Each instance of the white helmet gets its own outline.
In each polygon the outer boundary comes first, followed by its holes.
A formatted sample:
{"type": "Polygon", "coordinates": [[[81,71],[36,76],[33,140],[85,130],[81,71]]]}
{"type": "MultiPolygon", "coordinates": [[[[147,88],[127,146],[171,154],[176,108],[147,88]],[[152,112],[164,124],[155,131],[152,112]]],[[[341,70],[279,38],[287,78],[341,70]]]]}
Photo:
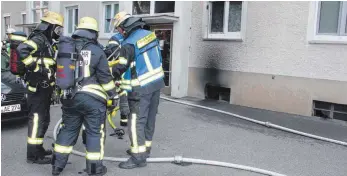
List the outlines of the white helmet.
{"type": "Polygon", "coordinates": [[[16,32],[16,30],[12,28],[8,28],[6,32],[6,34],[11,34],[15,32],[16,32]]]}

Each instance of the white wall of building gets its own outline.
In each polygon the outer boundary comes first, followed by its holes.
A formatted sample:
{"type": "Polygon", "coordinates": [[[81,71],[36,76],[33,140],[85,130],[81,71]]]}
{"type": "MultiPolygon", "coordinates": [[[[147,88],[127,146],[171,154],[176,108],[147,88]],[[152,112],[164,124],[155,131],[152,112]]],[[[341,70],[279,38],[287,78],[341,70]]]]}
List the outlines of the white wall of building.
{"type": "Polygon", "coordinates": [[[310,6],[310,2],[248,2],[247,15],[246,33],[244,41],[240,42],[234,41],[207,41],[203,40],[203,32],[202,28],[203,16],[203,3],[199,2],[193,2],[192,21],[192,26],[191,57],[189,63],[189,67],[200,68],[215,68],[223,70],[246,72],[259,73],[289,76],[344,81],[347,81],[347,45],[339,44],[309,44],[307,40],[307,31],[310,6]]]}

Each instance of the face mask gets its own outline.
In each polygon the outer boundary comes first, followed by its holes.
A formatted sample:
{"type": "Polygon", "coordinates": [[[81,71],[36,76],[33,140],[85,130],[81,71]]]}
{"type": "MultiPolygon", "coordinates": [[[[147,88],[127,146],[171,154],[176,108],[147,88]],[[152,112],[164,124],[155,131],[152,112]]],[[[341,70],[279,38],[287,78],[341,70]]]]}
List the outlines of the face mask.
{"type": "Polygon", "coordinates": [[[59,26],[57,26],[56,28],[55,26],[54,33],[58,36],[59,36],[63,34],[63,27],[59,26]]]}

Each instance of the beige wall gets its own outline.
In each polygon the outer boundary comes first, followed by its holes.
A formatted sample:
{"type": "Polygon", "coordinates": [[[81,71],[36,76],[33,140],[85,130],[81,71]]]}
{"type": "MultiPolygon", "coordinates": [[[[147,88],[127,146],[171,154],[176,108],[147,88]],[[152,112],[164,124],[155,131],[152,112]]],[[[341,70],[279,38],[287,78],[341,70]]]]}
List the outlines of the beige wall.
{"type": "Polygon", "coordinates": [[[189,89],[188,93],[190,96],[204,98],[204,87],[206,83],[220,84],[222,86],[231,88],[231,93],[230,102],[233,104],[270,110],[310,116],[312,109],[312,100],[318,100],[343,104],[347,104],[347,82],[318,79],[303,78],[286,76],[276,76],[265,74],[240,72],[226,71],[213,69],[195,68],[189,68],[189,89]]]}

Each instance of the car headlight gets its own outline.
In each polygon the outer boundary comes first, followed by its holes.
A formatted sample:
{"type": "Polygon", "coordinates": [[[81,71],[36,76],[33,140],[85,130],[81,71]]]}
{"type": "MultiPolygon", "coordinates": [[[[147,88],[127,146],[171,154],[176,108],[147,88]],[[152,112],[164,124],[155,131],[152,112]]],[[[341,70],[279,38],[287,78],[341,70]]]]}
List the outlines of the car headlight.
{"type": "Polygon", "coordinates": [[[1,93],[7,94],[8,93],[11,91],[11,88],[5,84],[3,83],[1,83],[1,93]]]}

